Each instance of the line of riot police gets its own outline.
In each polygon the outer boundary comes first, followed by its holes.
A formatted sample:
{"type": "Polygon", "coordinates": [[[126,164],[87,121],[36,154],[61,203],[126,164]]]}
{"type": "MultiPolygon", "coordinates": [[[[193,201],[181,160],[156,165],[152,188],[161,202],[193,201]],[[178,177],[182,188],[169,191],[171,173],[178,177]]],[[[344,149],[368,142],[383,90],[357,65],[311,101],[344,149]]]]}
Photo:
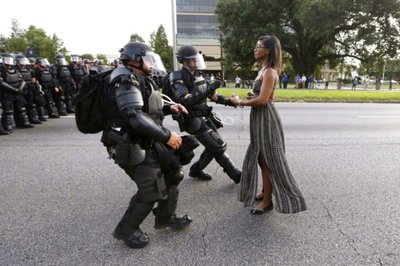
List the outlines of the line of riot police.
{"type": "Polygon", "coordinates": [[[40,124],[50,118],[57,118],[73,113],[73,96],[79,89],[80,80],[90,72],[84,66],[78,56],[72,55],[70,64],[62,55],[55,56],[55,64],[51,65],[47,59],[42,57],[32,58],[28,58],[21,53],[2,53],[0,63],[0,115],[1,119],[0,128],[0,135],[6,135],[12,133],[15,128],[32,128],[34,124],[40,124]]]}

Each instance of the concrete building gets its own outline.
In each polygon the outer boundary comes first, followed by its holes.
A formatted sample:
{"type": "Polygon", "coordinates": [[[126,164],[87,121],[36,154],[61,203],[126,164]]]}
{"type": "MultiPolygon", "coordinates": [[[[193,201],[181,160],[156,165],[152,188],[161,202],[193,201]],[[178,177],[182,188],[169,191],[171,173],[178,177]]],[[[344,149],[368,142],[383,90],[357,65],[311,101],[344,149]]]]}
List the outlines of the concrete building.
{"type": "Polygon", "coordinates": [[[183,45],[193,45],[197,50],[202,52],[207,66],[204,72],[207,74],[222,75],[221,70],[221,58],[220,35],[218,29],[217,17],[214,13],[216,6],[218,0],[204,0],[200,1],[196,0],[176,0],[177,33],[176,40],[178,50],[183,45]]]}

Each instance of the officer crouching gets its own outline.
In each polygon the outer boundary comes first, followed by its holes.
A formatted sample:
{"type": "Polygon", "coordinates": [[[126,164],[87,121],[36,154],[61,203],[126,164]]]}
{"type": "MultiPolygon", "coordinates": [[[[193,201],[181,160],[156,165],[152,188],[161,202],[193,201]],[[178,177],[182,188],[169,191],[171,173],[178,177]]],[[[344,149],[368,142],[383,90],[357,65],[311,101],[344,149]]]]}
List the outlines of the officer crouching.
{"type": "Polygon", "coordinates": [[[158,88],[150,76],[152,69],[164,69],[163,63],[158,60],[150,47],[142,43],[131,42],[125,45],[120,51],[120,57],[121,65],[110,74],[109,84],[106,89],[106,112],[107,128],[103,131],[102,140],[110,156],[131,178],[137,185],[138,191],[133,196],[125,213],[112,234],[117,239],[123,240],[125,244],[131,248],[141,248],[149,244],[149,236],[139,228],[141,224],[152,210],[155,217],[155,229],[170,228],[179,230],[189,225],[192,221],[187,215],[179,216],[175,214],[179,192],[178,185],[183,178],[182,165],[189,163],[194,156],[193,150],[198,146],[197,140],[190,136],[181,137],[176,133],[164,128],[162,124],[165,114],[188,112],[181,104],[164,105],[158,88]],[[157,201],[157,207],[153,208],[157,201]]]}

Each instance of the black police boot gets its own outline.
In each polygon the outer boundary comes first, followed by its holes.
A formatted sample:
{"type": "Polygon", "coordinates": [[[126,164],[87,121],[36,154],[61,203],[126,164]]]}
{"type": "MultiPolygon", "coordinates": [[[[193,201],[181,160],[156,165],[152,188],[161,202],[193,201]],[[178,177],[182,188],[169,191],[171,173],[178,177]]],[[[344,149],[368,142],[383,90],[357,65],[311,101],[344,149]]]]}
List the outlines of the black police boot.
{"type": "Polygon", "coordinates": [[[155,217],[155,223],[154,228],[156,229],[171,228],[176,230],[180,230],[188,226],[192,221],[190,217],[186,215],[182,216],[178,216],[175,214],[167,218],[159,217],[155,217]]]}
{"type": "Polygon", "coordinates": [[[68,114],[66,110],[66,106],[64,102],[62,101],[61,101],[57,103],[57,107],[58,113],[60,116],[67,116],[68,114]]]}
{"type": "Polygon", "coordinates": [[[54,106],[50,106],[48,109],[48,114],[49,118],[60,118],[60,114],[59,116],[58,111],[56,107],[54,106]]]}
{"type": "Polygon", "coordinates": [[[202,170],[198,172],[194,172],[191,170],[190,169],[189,176],[190,176],[194,178],[197,178],[198,179],[207,181],[212,180],[212,176],[211,175],[207,173],[202,170]]]}
{"type": "Polygon", "coordinates": [[[123,240],[126,245],[131,248],[136,249],[145,247],[149,242],[149,237],[147,233],[142,231],[140,228],[138,228],[131,233],[127,235],[126,236],[121,234],[116,230],[114,231],[113,236],[115,238],[119,240],[123,240]]]}
{"type": "Polygon", "coordinates": [[[227,173],[228,175],[234,182],[236,184],[240,183],[241,177],[241,171],[237,169],[232,170],[231,172],[227,173]]]}
{"type": "Polygon", "coordinates": [[[29,122],[32,124],[40,124],[42,123],[39,119],[37,110],[35,106],[32,107],[32,108],[28,110],[28,114],[29,122]]]}
{"type": "Polygon", "coordinates": [[[215,157],[215,159],[219,165],[223,168],[224,172],[226,172],[229,177],[233,180],[235,184],[238,184],[240,181],[241,175],[241,171],[236,168],[234,164],[230,158],[226,153],[223,153],[215,157]]]}
{"type": "Polygon", "coordinates": [[[15,120],[17,129],[18,128],[31,128],[35,127],[29,122],[29,119],[26,113],[25,109],[18,114],[15,120]]]}
{"type": "Polygon", "coordinates": [[[6,135],[11,134],[9,132],[4,129],[1,123],[1,120],[0,122],[0,135],[6,135]]]}
{"type": "Polygon", "coordinates": [[[66,101],[66,112],[69,113],[74,113],[74,109],[73,104],[71,99],[70,99],[66,101]]]}
{"type": "Polygon", "coordinates": [[[45,111],[44,107],[41,106],[37,108],[38,116],[39,120],[43,122],[47,121],[47,119],[45,117],[45,111]]]}
{"type": "Polygon", "coordinates": [[[1,102],[0,104],[0,135],[8,135],[9,133],[8,131],[3,128],[1,119],[3,111],[1,108],[1,102]]]}

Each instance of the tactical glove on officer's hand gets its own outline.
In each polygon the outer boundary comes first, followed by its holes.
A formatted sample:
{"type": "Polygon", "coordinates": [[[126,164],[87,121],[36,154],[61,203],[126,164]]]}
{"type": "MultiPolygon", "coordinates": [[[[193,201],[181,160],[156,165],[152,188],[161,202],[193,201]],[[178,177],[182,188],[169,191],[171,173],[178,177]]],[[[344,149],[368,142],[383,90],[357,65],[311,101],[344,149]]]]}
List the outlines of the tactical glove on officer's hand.
{"type": "Polygon", "coordinates": [[[216,89],[220,88],[220,87],[222,83],[220,80],[217,80],[212,83],[210,85],[209,83],[208,90],[211,92],[209,93],[213,93],[216,89]]]}

